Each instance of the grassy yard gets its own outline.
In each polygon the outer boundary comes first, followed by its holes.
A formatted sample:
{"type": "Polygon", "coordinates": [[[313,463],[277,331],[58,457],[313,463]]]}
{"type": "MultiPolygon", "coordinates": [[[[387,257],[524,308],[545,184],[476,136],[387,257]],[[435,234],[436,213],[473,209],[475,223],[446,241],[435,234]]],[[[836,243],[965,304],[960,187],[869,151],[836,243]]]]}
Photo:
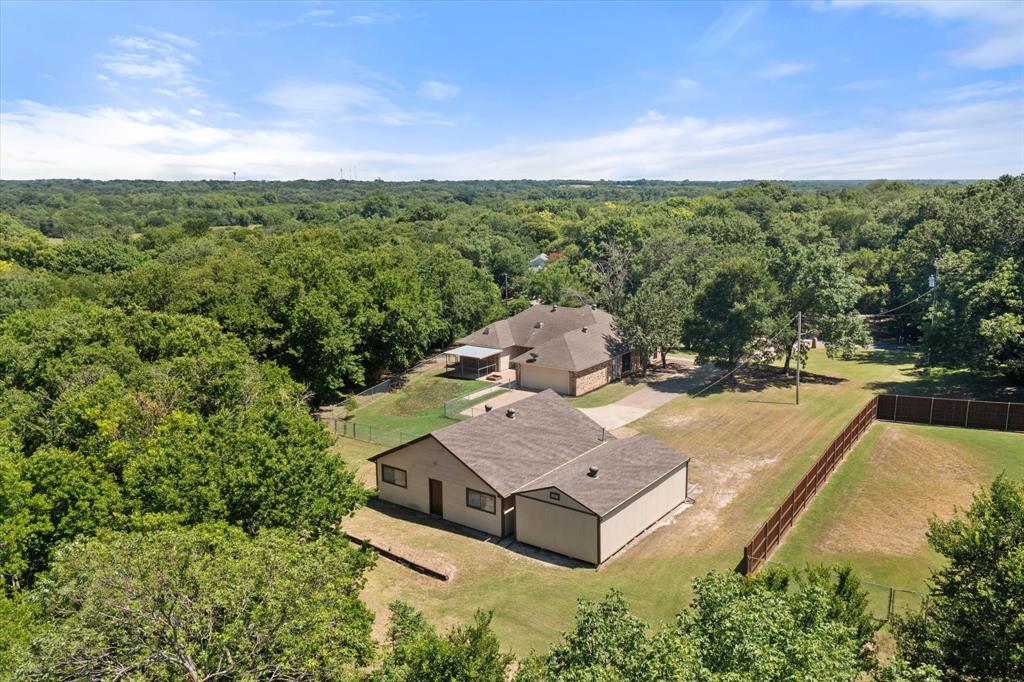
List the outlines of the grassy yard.
{"type": "Polygon", "coordinates": [[[359,424],[394,433],[400,432],[410,438],[425,434],[454,422],[444,416],[443,402],[462,397],[479,390],[494,385],[490,382],[451,378],[435,375],[421,375],[414,378],[400,390],[382,397],[363,407],[357,408],[352,414],[352,419],[359,424]]]}
{"type": "MultiPolygon", "coordinates": [[[[930,517],[949,518],[957,507],[969,506],[973,492],[1002,472],[1017,480],[1024,480],[1024,435],[941,427],[884,423],[876,423],[842,464],[795,525],[771,560],[794,565],[813,563],[852,563],[866,581],[923,593],[930,568],[936,567],[942,559],[928,547],[924,536],[930,517]]],[[[887,590],[868,587],[875,611],[884,611],[887,590]]],[[[915,606],[919,600],[909,595],[899,595],[897,607],[915,606]]]]}
{"type": "MultiPolygon", "coordinates": [[[[382,559],[369,577],[363,598],[380,614],[393,599],[403,599],[422,609],[434,622],[444,626],[468,620],[477,609],[494,610],[494,626],[505,643],[521,654],[548,646],[571,622],[577,597],[598,598],[613,587],[622,591],[638,614],[654,624],[667,622],[690,601],[692,580],[710,570],[733,570],[741,560],[743,545],[826,446],[875,391],[906,387],[924,392],[911,355],[877,351],[846,361],[828,359],[820,349],[812,351],[800,406],[793,405],[793,379],[761,370],[722,384],[697,397],[683,394],[630,426],[641,432],[657,436],[691,456],[691,482],[700,486],[694,506],[598,570],[553,565],[465,535],[394,517],[381,510],[363,509],[345,523],[348,529],[456,568],[452,580],[441,583],[382,559]]],[[[341,456],[356,464],[380,449],[344,441],[336,447],[341,456]]],[[[955,377],[983,398],[1000,392],[1000,385],[955,377]]],[[[948,473],[943,467],[928,472],[936,481],[948,473]]],[[[993,435],[965,431],[967,440],[993,435]]],[[[378,633],[386,624],[377,622],[378,633]]]]}

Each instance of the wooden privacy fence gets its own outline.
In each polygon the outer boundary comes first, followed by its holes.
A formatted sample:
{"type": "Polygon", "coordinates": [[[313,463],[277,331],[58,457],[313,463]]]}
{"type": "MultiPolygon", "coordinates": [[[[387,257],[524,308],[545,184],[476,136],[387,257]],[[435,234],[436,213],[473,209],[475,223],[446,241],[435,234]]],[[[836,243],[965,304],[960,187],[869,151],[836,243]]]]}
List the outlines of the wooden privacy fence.
{"type": "Polygon", "coordinates": [[[904,422],[969,428],[1024,432],[1024,403],[1017,403],[922,397],[897,395],[879,395],[876,419],[887,421],[904,422]]]}
{"type": "Polygon", "coordinates": [[[848,451],[875,420],[878,396],[874,396],[848,424],[839,436],[830,443],[823,454],[792,490],[782,503],[754,535],[744,549],[744,573],[749,574],[757,570],[779,543],[785,532],[789,529],[848,451]]]}
{"type": "Polygon", "coordinates": [[[877,420],[1019,432],[1024,432],[1024,403],[1014,403],[893,395],[878,395],[873,397],[830,444],[822,455],[788,495],[784,501],[758,530],[744,548],[743,572],[749,574],[757,570],[780,543],[785,532],[790,528],[846,454],[850,451],[860,436],[877,420]]]}

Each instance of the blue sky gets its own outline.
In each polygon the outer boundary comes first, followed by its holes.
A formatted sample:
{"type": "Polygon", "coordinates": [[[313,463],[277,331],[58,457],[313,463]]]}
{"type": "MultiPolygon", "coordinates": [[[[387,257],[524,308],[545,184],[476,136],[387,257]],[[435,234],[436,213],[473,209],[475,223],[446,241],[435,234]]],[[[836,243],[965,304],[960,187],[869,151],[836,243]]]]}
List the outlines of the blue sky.
{"type": "Polygon", "coordinates": [[[1024,2],[722,2],[661,4],[509,3],[23,3],[0,3],[0,178],[57,177],[191,179],[224,177],[283,179],[346,177],[397,179],[441,178],[723,179],[976,178],[1024,172],[1024,2]]]}

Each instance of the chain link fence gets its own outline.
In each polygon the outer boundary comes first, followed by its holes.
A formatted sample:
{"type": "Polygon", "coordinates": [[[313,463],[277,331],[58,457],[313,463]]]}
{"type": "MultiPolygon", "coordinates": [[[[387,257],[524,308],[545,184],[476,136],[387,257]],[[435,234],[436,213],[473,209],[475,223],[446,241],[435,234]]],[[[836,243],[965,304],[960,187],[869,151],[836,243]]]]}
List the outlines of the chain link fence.
{"type": "Polygon", "coordinates": [[[486,406],[489,401],[515,388],[515,380],[511,379],[488,389],[483,389],[470,395],[445,401],[443,405],[443,413],[446,418],[453,420],[460,420],[486,413],[486,406]]]}
{"type": "MultiPolygon", "coordinates": [[[[926,593],[869,581],[861,580],[860,584],[867,597],[867,609],[873,618],[881,622],[889,622],[895,616],[904,616],[918,611],[927,604],[928,597],[926,593]]],[[[789,571],[804,572],[806,568],[793,566],[772,560],[767,560],[763,562],[764,567],[776,567],[783,568],[789,571]]]]}
{"type": "Polygon", "coordinates": [[[418,438],[421,434],[386,428],[360,423],[354,420],[349,420],[322,415],[315,415],[316,419],[326,427],[329,432],[337,436],[392,447],[406,443],[418,438]]]}

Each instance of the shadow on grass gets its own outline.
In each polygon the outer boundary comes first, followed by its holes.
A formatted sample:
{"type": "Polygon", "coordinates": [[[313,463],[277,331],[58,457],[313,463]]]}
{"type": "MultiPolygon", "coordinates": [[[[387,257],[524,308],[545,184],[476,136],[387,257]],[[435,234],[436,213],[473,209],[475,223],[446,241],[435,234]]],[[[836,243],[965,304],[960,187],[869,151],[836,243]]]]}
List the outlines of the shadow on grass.
{"type": "MultiPolygon", "coordinates": [[[[729,370],[714,366],[709,363],[693,371],[690,375],[651,384],[651,389],[686,394],[698,397],[704,397],[726,392],[748,393],[762,391],[773,388],[795,388],[795,371],[787,372],[779,367],[756,366],[744,368],[719,383],[707,388],[713,382],[729,370]]],[[[801,383],[805,385],[836,385],[847,382],[845,378],[807,372],[801,372],[801,383]]],[[[789,401],[764,401],[785,404],[789,401]]]]}
{"type": "Polygon", "coordinates": [[[595,570],[592,565],[564,556],[526,545],[515,541],[512,536],[501,538],[424,513],[381,500],[377,497],[372,497],[366,505],[384,515],[397,520],[416,524],[491,544],[498,545],[508,551],[516,553],[546,564],[565,568],[595,570]]]}
{"type": "Polygon", "coordinates": [[[867,349],[859,351],[853,355],[852,360],[860,364],[885,365],[915,365],[922,357],[920,349],[915,346],[901,345],[899,346],[877,346],[872,349],[867,349]]]}
{"type": "Polygon", "coordinates": [[[865,386],[873,392],[930,397],[997,401],[1004,402],[1024,402],[1024,386],[1013,384],[1004,377],[996,375],[981,375],[965,370],[948,370],[940,368],[918,368],[904,373],[911,379],[900,381],[874,381],[865,386]]]}

